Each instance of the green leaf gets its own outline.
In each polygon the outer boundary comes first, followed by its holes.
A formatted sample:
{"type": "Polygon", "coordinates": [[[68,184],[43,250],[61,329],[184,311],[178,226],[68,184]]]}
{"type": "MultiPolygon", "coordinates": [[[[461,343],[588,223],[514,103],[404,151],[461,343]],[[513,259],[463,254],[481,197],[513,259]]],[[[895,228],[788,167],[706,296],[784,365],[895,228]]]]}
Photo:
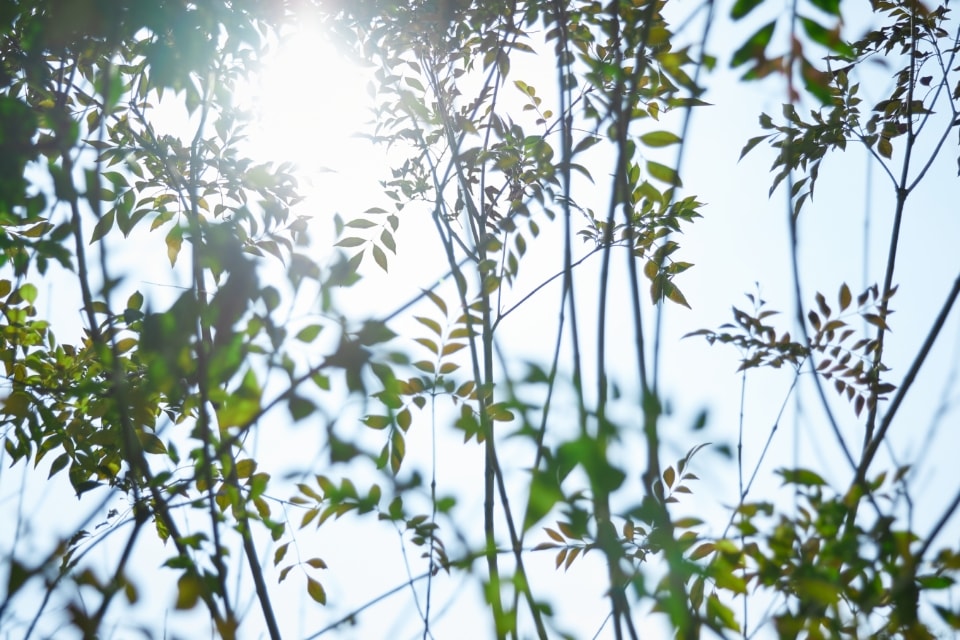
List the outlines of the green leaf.
{"type": "Polygon", "coordinates": [[[439,351],[438,345],[433,341],[429,339],[425,338],[416,338],[414,341],[428,349],[432,353],[436,355],[439,351]]]}
{"type": "Polygon", "coordinates": [[[892,150],[893,152],[892,144],[889,138],[885,136],[881,136],[877,144],[877,150],[880,155],[885,158],[890,159],[892,156],[892,150]]]}
{"type": "Polygon", "coordinates": [[[955,581],[952,577],[945,575],[925,575],[917,577],[917,581],[923,589],[939,590],[946,589],[954,585],[955,581]]]}
{"type": "Polygon", "coordinates": [[[326,605],[326,594],[324,589],[320,583],[311,577],[307,577],[307,589],[308,593],[313,600],[322,605],[326,605]]]}
{"type": "Polygon", "coordinates": [[[731,17],[738,20],[744,17],[763,2],[763,0],[737,0],[731,10],[731,17]]]}
{"type": "Polygon", "coordinates": [[[657,131],[645,134],[640,137],[642,143],[649,147],[663,147],[679,143],[683,140],[674,133],[666,131],[657,131]]]}
{"type": "Polygon", "coordinates": [[[178,581],[178,591],[176,601],[175,608],[179,610],[187,610],[195,607],[204,589],[204,586],[200,578],[192,573],[188,573],[180,577],[178,581]]]}
{"type": "Polygon", "coordinates": [[[654,280],[657,276],[659,272],[659,265],[653,260],[649,260],[645,263],[643,271],[646,277],[651,280],[654,280]]]}
{"type": "Polygon", "coordinates": [[[255,460],[249,459],[245,459],[237,461],[236,468],[237,477],[243,479],[251,477],[256,470],[257,464],[255,460]]]}
{"type": "Polygon", "coordinates": [[[413,366],[422,371],[432,374],[436,373],[436,371],[434,363],[424,360],[413,362],[413,366]]]}
{"type": "Polygon", "coordinates": [[[730,65],[735,68],[751,60],[759,60],[765,58],[765,51],[772,38],[776,25],[775,19],[762,27],[756,32],[734,53],[730,65]]]}
{"type": "Polygon", "coordinates": [[[380,236],[380,241],[384,247],[391,251],[392,253],[396,254],[396,244],[394,239],[390,232],[384,229],[380,236]]]}
{"type": "Polygon", "coordinates": [[[861,315],[867,322],[885,331],[890,331],[890,327],[880,315],[872,313],[865,313],[861,315]]]}
{"type": "Polygon", "coordinates": [[[360,218],[359,219],[355,219],[348,222],[343,226],[347,227],[360,229],[364,229],[373,227],[378,226],[378,223],[366,219],[360,218]]]}
{"type": "Polygon", "coordinates": [[[447,307],[443,299],[431,290],[423,290],[424,295],[425,295],[440,309],[442,313],[446,315],[448,312],[447,307]]]}
{"type": "MultiPolygon", "coordinates": [[[[565,498],[554,474],[535,469],[530,482],[530,495],[527,505],[527,511],[523,519],[523,530],[528,531],[550,513],[556,504],[565,498]]],[[[563,539],[559,534],[548,528],[546,534],[555,539],[559,538],[559,542],[563,543],[563,539]]]]}
{"type": "Polygon", "coordinates": [[[18,292],[20,297],[31,305],[35,303],[38,293],[37,287],[31,283],[25,283],[19,287],[18,292]]]}
{"type": "Polygon", "coordinates": [[[690,590],[690,601],[692,606],[695,611],[699,609],[702,604],[703,600],[705,580],[702,576],[695,580],[690,590]]]}
{"type": "Polygon", "coordinates": [[[855,57],[855,52],[849,44],[840,39],[839,29],[828,29],[814,20],[800,16],[801,23],[806,34],[811,40],[844,57],[849,59],[855,57]]]}
{"type": "Polygon", "coordinates": [[[601,139],[595,136],[587,136],[578,142],[572,151],[571,155],[575,155],[593,146],[601,141],[601,139]]]}
{"type": "Polygon", "coordinates": [[[175,266],[178,256],[182,246],[183,238],[183,230],[178,226],[173,226],[165,238],[165,242],[167,246],[167,254],[171,264],[171,266],[175,266]]]}
{"type": "Polygon", "coordinates": [[[116,346],[116,350],[118,354],[122,354],[127,352],[137,345],[137,338],[132,337],[128,337],[117,341],[116,346]]]}
{"type": "Polygon", "coordinates": [[[70,461],[70,455],[67,453],[62,453],[52,462],[48,477],[48,479],[65,468],[70,461]]]}
{"type": "Polygon", "coordinates": [[[141,309],[144,301],[144,297],[142,293],[136,290],[128,299],[126,309],[132,309],[137,310],[141,309]]]}
{"type": "Polygon", "coordinates": [[[801,486],[823,486],[827,484],[825,480],[818,474],[808,469],[779,469],[776,473],[784,478],[784,484],[793,484],[801,486]]]}
{"type": "Polygon", "coordinates": [[[674,186],[682,186],[682,182],[674,169],[660,163],[652,161],[647,161],[646,165],[649,175],[658,180],[674,186]]]}
{"type": "Polygon", "coordinates": [[[707,542],[700,545],[693,551],[689,557],[690,560],[699,560],[709,555],[714,552],[716,548],[714,543],[707,542]]]}
{"type": "Polygon", "coordinates": [[[948,608],[941,605],[935,605],[935,608],[939,616],[953,629],[960,629],[960,613],[953,611],[948,608]]]}
{"type": "Polygon", "coordinates": [[[463,343],[447,343],[443,348],[441,352],[441,356],[445,357],[464,349],[467,345],[463,343]]]}
{"type": "Polygon", "coordinates": [[[286,554],[289,547],[290,542],[287,542],[277,547],[277,548],[274,554],[274,566],[276,566],[282,561],[286,554]]]}
{"type": "Polygon", "coordinates": [[[357,340],[361,345],[370,346],[389,341],[396,337],[395,333],[381,321],[370,320],[365,322],[362,328],[356,334],[357,340]]]}
{"type": "Polygon", "coordinates": [[[841,0],[811,0],[811,3],[819,9],[831,15],[840,16],[840,6],[841,0]]]}
{"type": "Polygon", "coordinates": [[[707,613],[708,619],[712,618],[718,620],[723,627],[739,633],[740,627],[732,610],[721,602],[719,598],[714,592],[707,596],[707,613]]]}
{"type": "Polygon", "coordinates": [[[32,238],[38,238],[42,236],[46,233],[54,229],[54,225],[47,222],[41,222],[23,231],[21,235],[32,238]]]}
{"type": "Polygon", "coordinates": [[[138,432],[139,439],[143,448],[146,453],[155,454],[162,454],[166,453],[166,448],[162,441],[154,434],[147,432],[138,432]]]}
{"type": "Polygon", "coordinates": [[[685,297],[677,287],[668,281],[664,285],[664,292],[667,298],[673,302],[688,308],[691,308],[685,297]]]}
{"type": "Polygon", "coordinates": [[[442,329],[439,323],[431,319],[424,317],[420,316],[416,316],[414,319],[421,324],[422,324],[439,336],[442,335],[442,329]]]}
{"type": "Polygon", "coordinates": [[[288,409],[291,413],[291,417],[296,421],[298,421],[308,417],[316,411],[316,407],[313,402],[303,397],[294,395],[288,402],[288,409]]]}
{"type": "Polygon", "coordinates": [[[378,245],[374,245],[372,251],[375,262],[382,268],[384,272],[388,272],[388,265],[386,256],[384,251],[378,245]]]}
{"type": "Polygon", "coordinates": [[[743,148],[739,157],[737,161],[742,160],[743,157],[753,149],[761,142],[769,138],[768,134],[751,138],[743,148]]]}
{"type": "Polygon", "coordinates": [[[299,341],[309,343],[314,341],[323,329],[323,325],[314,324],[303,328],[296,334],[295,338],[299,341]]]}
{"type": "Polygon", "coordinates": [[[665,484],[668,488],[672,487],[676,477],[676,473],[672,466],[671,466],[664,470],[662,476],[665,484]]]}
{"type": "Polygon", "coordinates": [[[172,219],[175,214],[171,211],[160,211],[154,219],[151,225],[150,230],[152,231],[158,228],[172,219]]]}
{"type": "Polygon", "coordinates": [[[366,240],[356,237],[346,237],[337,242],[335,245],[336,246],[347,248],[351,248],[360,246],[366,243],[366,240]]]}
{"type": "Polygon", "coordinates": [[[383,429],[389,426],[391,421],[388,416],[376,415],[369,415],[363,419],[363,423],[368,427],[379,430],[383,429]]]}
{"type": "Polygon", "coordinates": [[[110,209],[107,213],[102,216],[97,222],[95,226],[89,243],[92,244],[99,240],[111,230],[114,224],[115,218],[115,209],[110,209]]]}

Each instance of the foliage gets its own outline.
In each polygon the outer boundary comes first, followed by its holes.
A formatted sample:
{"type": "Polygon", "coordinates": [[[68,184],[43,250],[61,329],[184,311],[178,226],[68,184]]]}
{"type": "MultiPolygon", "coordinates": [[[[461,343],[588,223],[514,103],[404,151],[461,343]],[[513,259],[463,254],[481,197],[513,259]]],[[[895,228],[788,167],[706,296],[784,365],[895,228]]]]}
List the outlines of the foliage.
{"type": "MultiPolygon", "coordinates": [[[[24,637],[63,625],[81,637],[100,637],[141,599],[138,540],[159,542],[166,604],[180,613],[199,608],[222,638],[303,633],[275,610],[293,580],[317,606],[343,600],[332,570],[372,553],[365,543],[333,551],[318,536],[351,521],[363,529],[396,531],[424,638],[436,624],[433,583],[454,574],[481,586],[491,636],[570,636],[555,601],[576,589],[573,567],[598,560],[612,635],[636,638],[649,617],[683,638],[749,636],[759,628],[782,637],[929,637],[960,624],[953,597],[960,550],[937,545],[960,497],[942,499],[928,532],[913,530],[910,466],[894,461],[890,474],[872,469],[895,421],[910,422],[902,408],[960,293],[957,278],[903,374],[890,363],[896,258],[908,200],[933,168],[959,125],[958,26],[944,5],[872,0],[877,26],[849,41],[839,0],[795,3],[792,13],[763,0],[734,1],[728,24],[709,0],[693,10],[665,0],[527,2],[444,0],[329,2],[31,0],[4,7],[0,48],[0,352],[5,380],[0,429],[8,465],[67,484],[90,515],[44,550],[22,549],[27,524],[18,517],[10,544],[0,626],[24,637]],[[750,491],[781,418],[777,417],[750,480],[744,485],[743,424],[738,443],[739,490],[725,530],[695,512],[710,490],[697,484],[707,466],[704,412],[687,435],[675,429],[661,359],[666,309],[687,313],[683,236],[707,211],[681,161],[692,114],[708,109],[709,33],[716,24],[734,28],[773,14],[724,60],[750,81],[782,77],[786,101],[779,116],[759,115],[763,134],[748,140],[740,156],[773,150],[771,195],[786,185],[796,318],[778,324],[759,290],[729,324],[689,334],[738,347],[743,384],[761,368],[790,369],[793,379],[784,407],[806,373],[848,476],[827,475],[815,459],[776,471],[792,498],[753,499],[750,491]],[[376,105],[370,137],[387,148],[392,167],[381,182],[381,197],[333,219],[336,251],[318,263],[310,241],[320,221],[301,214],[298,168],[247,157],[248,115],[232,94],[258,63],[265,41],[316,15],[337,41],[372,68],[376,105]],[[844,275],[831,294],[803,295],[797,230],[826,160],[859,144],[890,181],[891,234],[882,280],[855,296],[844,275]],[[376,317],[350,315],[344,294],[386,276],[396,287],[416,287],[395,275],[405,250],[442,256],[447,273],[405,306],[376,317]],[[322,453],[306,470],[266,462],[256,443],[295,422],[320,433],[322,453]],[[507,320],[532,313],[537,333],[557,335],[547,362],[523,362],[510,354],[507,320]],[[481,461],[469,494],[437,474],[440,441],[481,461]],[[120,255],[130,245],[161,250],[152,278],[186,285],[141,291],[120,255]],[[884,98],[862,112],[869,61],[881,57],[897,67],[884,98]],[[56,313],[54,287],[80,297],[81,326],[56,313]],[[529,284],[553,237],[561,238],[551,277],[529,284]],[[404,246],[404,230],[427,219],[437,233],[404,246]],[[172,104],[185,112],[186,129],[170,125],[161,114],[172,104]],[[548,550],[558,575],[544,580],[535,566],[548,550]],[[863,429],[862,448],[851,450],[843,424],[863,429]],[[89,553],[109,539],[107,568],[89,553]],[[556,76],[548,80],[524,66],[532,58],[556,76]],[[827,382],[851,405],[837,405],[822,389],[827,382]],[[542,311],[552,290],[559,321],[542,311]],[[616,313],[628,318],[626,333],[612,330],[616,313]],[[409,549],[418,552],[422,576],[410,568],[409,549]],[[622,365],[633,371],[625,381],[611,373],[622,365]],[[668,465],[675,444],[688,453],[668,465]]],[[[354,622],[382,597],[372,594],[321,632],[354,622]]],[[[150,636],[166,633],[151,619],[140,623],[150,636]]]]}

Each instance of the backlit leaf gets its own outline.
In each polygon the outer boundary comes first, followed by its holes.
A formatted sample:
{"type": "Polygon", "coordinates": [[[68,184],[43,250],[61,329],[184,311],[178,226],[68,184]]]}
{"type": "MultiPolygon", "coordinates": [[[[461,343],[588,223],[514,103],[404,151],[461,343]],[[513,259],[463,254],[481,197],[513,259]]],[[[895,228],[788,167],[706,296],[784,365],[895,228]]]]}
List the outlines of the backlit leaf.
{"type": "Polygon", "coordinates": [[[841,0],[811,0],[811,3],[819,9],[831,15],[840,16],[840,4],[841,0]]]}
{"type": "Polygon", "coordinates": [[[70,455],[67,453],[62,453],[52,462],[48,477],[49,478],[53,476],[60,471],[65,468],[70,461],[70,455]]]}
{"type": "Polygon", "coordinates": [[[675,169],[654,161],[647,161],[646,165],[649,175],[658,180],[674,186],[682,186],[682,182],[679,177],[675,169]]]}
{"type": "Polygon", "coordinates": [[[424,317],[420,316],[416,316],[414,319],[418,322],[429,328],[432,331],[439,336],[442,335],[442,329],[439,323],[431,319],[424,317]]]}
{"type": "Polygon", "coordinates": [[[167,246],[167,254],[169,261],[170,259],[171,266],[175,266],[178,256],[182,246],[183,238],[183,234],[182,229],[178,226],[173,226],[164,239],[167,246]]]}
{"type": "Polygon", "coordinates": [[[90,245],[99,240],[111,230],[114,224],[115,218],[115,209],[110,209],[107,213],[102,216],[97,222],[94,228],[90,241],[90,245]]]}
{"type": "Polygon", "coordinates": [[[138,432],[138,436],[144,451],[151,454],[162,454],[166,453],[166,448],[161,439],[152,433],[144,432],[138,432]]]}
{"type": "Polygon", "coordinates": [[[640,137],[641,142],[647,146],[652,147],[663,147],[679,143],[682,141],[680,137],[672,132],[664,131],[657,131],[645,134],[640,137]]]}
{"type": "Polygon", "coordinates": [[[390,425],[390,421],[389,417],[380,415],[369,415],[363,419],[363,423],[367,426],[374,429],[383,429],[390,425]]]}
{"type": "Polygon", "coordinates": [[[335,245],[336,246],[347,248],[351,248],[360,246],[366,243],[366,240],[356,237],[346,237],[337,242],[335,245]]]}
{"type": "Polygon", "coordinates": [[[885,158],[890,159],[892,156],[892,150],[893,152],[892,144],[889,138],[885,136],[881,136],[877,144],[877,150],[880,155],[885,158]]]}
{"type": "Polygon", "coordinates": [[[662,474],[664,482],[668,488],[672,487],[676,477],[675,472],[672,466],[666,468],[662,474]]]}
{"type": "Polygon", "coordinates": [[[347,227],[359,229],[365,229],[373,227],[378,226],[378,223],[363,218],[359,218],[348,221],[344,226],[347,227]]]}
{"type": "Polygon", "coordinates": [[[423,290],[424,294],[440,309],[442,313],[446,315],[448,313],[446,304],[437,294],[430,290],[423,290]]]}
{"type": "Polygon", "coordinates": [[[316,339],[316,338],[323,329],[322,325],[314,324],[316,325],[310,325],[300,330],[295,336],[298,341],[309,343],[316,339]]]}
{"type": "Polygon", "coordinates": [[[852,302],[852,295],[850,289],[845,282],[841,287],[838,298],[841,311],[846,310],[852,302]]]}
{"type": "Polygon", "coordinates": [[[322,605],[326,605],[326,594],[324,589],[320,583],[311,577],[308,577],[307,589],[308,593],[313,600],[322,605]]]}
{"type": "Polygon", "coordinates": [[[784,484],[794,484],[802,486],[821,486],[826,485],[826,481],[818,474],[808,469],[781,469],[776,472],[784,478],[784,484]]]}
{"type": "Polygon", "coordinates": [[[730,65],[735,68],[742,65],[751,60],[760,59],[764,57],[765,51],[767,46],[770,42],[776,26],[777,20],[773,20],[762,27],[756,32],[734,53],[730,65]]]}
{"type": "Polygon", "coordinates": [[[395,241],[392,235],[385,228],[380,236],[380,241],[383,245],[386,248],[395,254],[397,250],[395,241]]]}
{"type": "Polygon", "coordinates": [[[731,10],[731,17],[738,20],[746,16],[754,9],[764,1],[762,0],[736,0],[731,10]]]}
{"type": "Polygon", "coordinates": [[[38,292],[36,285],[29,283],[25,283],[20,286],[17,292],[21,298],[30,304],[34,304],[37,298],[38,292]]]}

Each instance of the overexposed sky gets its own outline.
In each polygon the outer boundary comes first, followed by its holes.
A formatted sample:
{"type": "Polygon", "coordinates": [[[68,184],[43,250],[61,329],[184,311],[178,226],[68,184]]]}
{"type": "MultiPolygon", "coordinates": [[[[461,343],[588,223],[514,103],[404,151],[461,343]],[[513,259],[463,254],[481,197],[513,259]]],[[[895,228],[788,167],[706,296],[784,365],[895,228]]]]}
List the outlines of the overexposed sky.
{"type": "MultiPolygon", "coordinates": [[[[676,279],[693,310],[668,304],[664,317],[661,391],[672,412],[662,420],[664,467],[702,441],[737,446],[740,414],[736,350],[682,335],[730,321],[730,304],[749,309],[744,293],[759,289],[794,335],[784,188],[768,198],[772,152],[763,144],[739,162],[742,144],[760,132],[756,119],[762,110],[778,117],[785,90],[780,80],[745,85],[722,65],[750,28],[717,26],[708,49],[721,59],[721,69],[704,79],[710,106],[696,109],[681,172],[687,190],[704,202],[703,216],[679,236],[681,258],[697,265],[676,279]],[[706,430],[690,432],[695,415],[710,411],[706,430]]],[[[311,254],[322,264],[331,254],[333,214],[349,219],[385,202],[376,181],[387,174],[388,152],[353,135],[369,121],[368,69],[353,65],[318,31],[305,24],[287,36],[259,79],[244,89],[262,120],[251,130],[250,153],[259,158],[300,164],[307,199],[295,212],[313,217],[311,254]]],[[[866,155],[852,143],[848,152],[825,160],[815,198],[800,215],[800,254],[805,304],[820,290],[832,303],[842,282],[858,294],[866,285],[881,281],[894,194],[880,166],[868,173],[866,155]],[[870,215],[866,282],[864,278],[864,215],[870,215]]],[[[306,596],[303,576],[296,570],[272,592],[283,630],[290,637],[305,637],[427,568],[426,564],[389,524],[349,515],[320,529],[295,530],[301,516],[288,504],[289,527],[302,558],[321,556],[331,568],[320,574],[330,601],[323,609],[306,596]]],[[[946,153],[910,201],[904,221],[896,281],[900,283],[887,347],[895,383],[908,367],[959,267],[955,159],[946,153]]],[[[743,427],[744,474],[750,476],[783,402],[788,404],[750,497],[790,503],[772,470],[797,463],[814,468],[841,491],[851,479],[807,376],[788,400],[791,372],[762,370],[749,373],[743,427]]],[[[952,457],[957,445],[955,406],[950,405],[928,451],[922,449],[942,396],[957,397],[951,376],[960,325],[953,315],[890,435],[897,464],[923,461],[912,481],[916,528],[923,535],[957,486],[952,457]]],[[[343,313],[356,319],[386,315],[445,273],[445,263],[427,210],[413,206],[404,211],[389,275],[365,258],[362,283],[337,294],[343,313]]],[[[476,548],[482,540],[482,449],[447,427],[452,414],[448,403],[437,401],[437,434],[431,433],[427,411],[419,415],[408,437],[409,464],[428,472],[435,434],[439,492],[458,496],[457,522],[440,521],[450,552],[463,551],[455,536],[462,535],[476,548]]],[[[593,637],[607,615],[601,554],[590,554],[566,571],[555,571],[552,552],[529,553],[527,566],[535,592],[554,599],[558,626],[576,637],[593,637]]],[[[325,473],[326,430],[320,415],[290,426],[280,411],[251,440],[251,452],[275,479],[274,497],[289,498],[285,473],[325,473]]],[[[46,484],[28,477],[24,494],[18,488],[19,467],[1,471],[0,514],[21,510],[34,529],[20,539],[19,555],[33,543],[39,555],[49,548],[54,530],[64,536],[75,524],[66,514],[81,513],[63,475],[46,484]]],[[[477,583],[485,568],[479,561],[472,576],[441,574],[434,580],[431,623],[435,638],[486,637],[489,623],[477,583]]],[[[502,350],[519,364],[528,359],[547,367],[556,334],[560,285],[559,278],[501,324],[502,350]]],[[[737,496],[737,465],[706,449],[695,457],[692,468],[701,477],[676,510],[706,519],[704,535],[719,535],[737,496]]],[[[157,566],[174,551],[145,534],[138,543],[135,574],[149,594],[135,610],[139,620],[162,621],[171,636],[196,637],[203,611],[180,618],[163,583],[149,588],[153,575],[175,577],[157,566]]],[[[424,581],[389,598],[328,636],[342,638],[415,638],[423,634],[415,603],[424,604],[424,581]]],[[[624,257],[614,251],[608,335],[608,373],[630,398],[637,390],[631,344],[633,340],[624,257]]],[[[514,289],[503,293],[506,308],[562,268],[560,219],[551,225],[540,215],[542,236],[532,244],[514,289]]],[[[628,400],[610,407],[626,427],[617,460],[630,472],[620,507],[639,502],[643,454],[639,413],[628,400]]],[[[128,273],[124,288],[141,290],[160,301],[177,277],[135,270],[144,250],[139,244],[113,263],[128,273]]],[[[582,334],[592,349],[600,254],[576,270],[582,334]]],[[[556,111],[552,61],[525,56],[515,62],[511,76],[536,86],[547,107],[556,111]]],[[[359,424],[366,408],[354,399],[342,405],[331,398],[324,406],[340,433],[375,443],[380,436],[359,424]]],[[[533,454],[525,442],[503,440],[502,458],[509,483],[522,490],[533,454]]],[[[596,188],[576,192],[600,213],[605,205],[612,156],[590,155],[596,188]]],[[[569,387],[560,382],[549,436],[556,440],[573,428],[569,387]]],[[[827,389],[850,447],[859,450],[861,421],[827,389]]],[[[877,66],[864,81],[865,108],[880,98],[891,72],[877,66]]],[[[418,355],[414,321],[401,317],[392,326],[402,337],[396,344],[418,355]]],[[[310,323],[312,303],[307,294],[290,308],[291,323],[310,323]]],[[[664,632],[645,602],[635,614],[653,637],[664,632]]],[[[371,467],[359,464],[349,471],[354,477],[384,483],[371,467]]],[[[259,637],[259,614],[253,602],[244,637],[259,637]]],[[[682,119],[678,112],[649,125],[676,131],[682,119]]],[[[585,354],[587,389],[595,388],[594,353],[585,354]]],[[[884,450],[873,468],[876,472],[894,465],[884,450]]],[[[436,315],[435,307],[422,303],[407,314],[436,315]]],[[[330,342],[319,341],[316,353],[304,352],[304,359],[321,358],[330,342]]],[[[69,325],[73,313],[51,307],[48,311],[69,325]]],[[[270,561],[273,545],[263,536],[261,560],[270,561]]],[[[648,303],[644,312],[649,337],[654,314],[648,303]]],[[[508,81],[503,100],[519,99],[508,81]]],[[[115,551],[103,544],[105,568],[115,551]]],[[[116,622],[123,625],[122,603],[116,602],[116,622]]],[[[189,125],[170,115],[170,129],[189,125]]],[[[532,530],[529,547],[546,539],[532,530]]],[[[9,550],[9,535],[0,535],[0,549],[9,550]]],[[[893,166],[902,158],[902,146],[895,146],[893,166]]],[[[143,234],[144,248],[159,238],[143,234]]],[[[276,583],[276,571],[268,570],[268,584],[276,583]]],[[[252,593],[244,584],[241,603],[252,593]]],[[[232,561],[243,568],[238,549],[232,561]]],[[[613,637],[609,626],[598,637],[613,637]]]]}

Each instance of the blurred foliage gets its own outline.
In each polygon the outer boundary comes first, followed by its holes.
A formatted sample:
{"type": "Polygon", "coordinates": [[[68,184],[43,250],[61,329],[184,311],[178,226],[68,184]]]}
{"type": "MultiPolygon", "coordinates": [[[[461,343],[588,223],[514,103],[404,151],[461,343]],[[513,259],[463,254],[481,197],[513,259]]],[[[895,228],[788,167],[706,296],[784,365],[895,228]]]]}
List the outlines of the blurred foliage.
{"type": "MultiPolygon", "coordinates": [[[[884,358],[893,294],[894,239],[884,282],[854,297],[848,285],[808,306],[798,298],[799,323],[782,329],[759,295],[727,325],[694,333],[741,350],[740,371],[788,367],[833,385],[866,431],[862,452],[847,455],[853,477],[847,491],[835,491],[815,469],[780,469],[779,475],[794,497],[783,505],[750,501],[743,483],[726,532],[676,510],[695,503],[702,441],[664,469],[661,454],[666,401],[658,383],[657,349],[641,324],[643,307],[691,306],[682,291],[682,232],[705,212],[670,154],[686,146],[684,118],[707,104],[708,28],[720,19],[711,0],[689,9],[667,1],[292,0],[265,3],[254,0],[28,0],[0,5],[0,350],[5,383],[0,424],[5,458],[65,480],[95,514],[44,557],[10,551],[0,626],[30,637],[54,593],[61,597],[64,624],[85,638],[105,632],[117,594],[133,605],[141,596],[130,575],[139,535],[163,540],[174,609],[204,607],[220,637],[248,637],[261,618],[270,638],[280,638],[287,623],[275,614],[268,565],[282,583],[296,567],[309,599],[326,605],[328,561],[309,548],[307,533],[350,515],[373,527],[391,527],[422,559],[427,583],[440,571],[460,573],[482,585],[495,637],[558,636],[549,593],[540,593],[526,566],[535,552],[550,549],[564,572],[593,552],[604,563],[613,634],[636,638],[639,615],[660,614],[680,638],[748,636],[747,601],[773,602],[761,623],[781,637],[929,637],[960,624],[952,599],[960,549],[932,547],[959,500],[945,501],[936,529],[921,536],[898,509],[909,498],[908,467],[876,475],[870,467],[915,372],[895,384],[884,358]],[[336,254],[320,265],[309,250],[311,220],[292,212],[302,198],[295,167],[246,157],[244,143],[251,118],[233,98],[238,83],[257,69],[265,41],[309,17],[373,69],[376,109],[370,138],[392,149],[379,205],[357,202],[358,214],[334,218],[336,254]],[[390,328],[406,307],[385,318],[351,318],[336,302],[340,288],[363,288],[370,263],[393,278],[405,216],[429,217],[437,238],[407,250],[439,252],[450,269],[437,287],[422,291],[410,316],[416,335],[390,328]],[[499,324],[555,279],[561,280],[560,322],[542,329],[574,337],[547,369],[500,353],[499,324]],[[292,469],[262,467],[250,442],[266,423],[322,422],[328,457],[291,485],[282,482],[292,469]],[[437,452],[409,449],[421,429],[452,434],[484,452],[477,496],[447,495],[423,462],[437,452]],[[133,290],[110,259],[126,243],[158,244],[167,259],[150,270],[190,284],[168,297],[133,290]],[[566,242],[554,276],[531,291],[520,291],[520,274],[547,224],[562,229],[566,242]],[[624,255],[631,291],[623,292],[636,336],[606,335],[611,255],[624,255]],[[80,329],[41,314],[57,303],[48,283],[67,280],[82,300],[80,329]],[[602,263],[595,310],[574,297],[573,271],[595,254],[602,263]],[[612,349],[637,367],[636,385],[625,397],[605,372],[612,349]],[[460,503],[483,499],[482,539],[462,536],[460,503]],[[359,397],[365,429],[341,429],[327,410],[359,397]],[[184,107],[190,132],[167,130],[157,112],[166,103],[184,107]],[[108,536],[118,550],[108,571],[97,570],[86,553],[108,536]],[[557,77],[518,77],[519,60],[536,56],[557,77]],[[92,502],[104,490],[128,501],[123,515],[92,502]],[[593,312],[601,329],[591,344],[574,316],[593,312]],[[293,299],[316,296],[309,315],[290,318],[293,299]],[[253,623],[240,612],[251,589],[261,615],[253,623]],[[519,493],[508,493],[506,475],[528,474],[519,493]],[[601,374],[591,382],[580,362],[590,357],[601,374]],[[267,283],[265,269],[282,269],[286,281],[267,283]],[[23,629],[13,609],[36,609],[23,629]],[[615,402],[635,419],[618,422],[615,402]],[[269,539],[272,562],[257,555],[269,539]],[[36,603],[28,586],[48,593],[36,603]]],[[[882,165],[893,186],[897,229],[906,200],[959,124],[956,28],[945,5],[872,0],[877,27],[848,41],[839,0],[809,0],[784,13],[782,3],[736,0],[728,17],[748,33],[726,61],[748,81],[780,76],[788,81],[782,115],[759,117],[764,134],[747,141],[743,155],[765,142],[775,151],[771,192],[788,185],[791,225],[811,198],[824,159],[859,143],[882,165]],[[881,56],[898,68],[888,94],[864,113],[858,77],[864,63],[881,56]],[[922,130],[940,142],[910,171],[922,130]]],[[[938,319],[916,357],[919,369],[943,325],[938,319]]],[[[950,314],[960,280],[940,315],[950,314]]],[[[429,636],[430,606],[419,614],[429,636]]],[[[337,553],[363,557],[363,545],[337,553]]]]}

